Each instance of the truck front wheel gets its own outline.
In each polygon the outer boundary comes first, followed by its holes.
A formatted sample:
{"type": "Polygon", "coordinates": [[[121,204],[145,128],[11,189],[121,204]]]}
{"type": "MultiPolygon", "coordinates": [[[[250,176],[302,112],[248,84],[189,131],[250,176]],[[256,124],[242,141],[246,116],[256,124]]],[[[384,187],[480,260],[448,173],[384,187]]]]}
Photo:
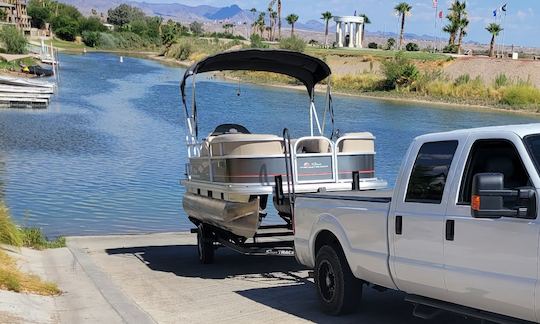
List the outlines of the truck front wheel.
{"type": "Polygon", "coordinates": [[[315,284],[317,288],[317,292],[322,311],[328,314],[335,315],[339,315],[352,312],[359,303],[362,296],[362,281],[354,277],[345,257],[342,251],[337,247],[325,245],[317,252],[315,267],[315,284]]]}

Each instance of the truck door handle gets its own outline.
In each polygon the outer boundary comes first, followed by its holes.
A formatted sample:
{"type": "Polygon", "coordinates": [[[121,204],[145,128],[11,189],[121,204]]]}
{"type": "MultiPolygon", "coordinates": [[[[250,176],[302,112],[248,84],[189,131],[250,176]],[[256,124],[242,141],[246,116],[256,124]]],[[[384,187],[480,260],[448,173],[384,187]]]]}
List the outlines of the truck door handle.
{"type": "Polygon", "coordinates": [[[454,241],[455,223],[455,221],[453,220],[447,220],[446,223],[446,240],[449,241],[454,241]]]}
{"type": "Polygon", "coordinates": [[[402,235],[402,216],[396,216],[395,221],[395,231],[396,235],[402,235]]]}

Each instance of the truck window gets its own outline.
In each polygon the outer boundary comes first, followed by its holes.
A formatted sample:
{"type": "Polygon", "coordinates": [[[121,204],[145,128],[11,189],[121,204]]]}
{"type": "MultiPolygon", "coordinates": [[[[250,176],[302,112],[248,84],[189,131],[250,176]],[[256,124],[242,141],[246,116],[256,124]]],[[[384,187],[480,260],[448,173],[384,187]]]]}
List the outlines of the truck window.
{"type": "Polygon", "coordinates": [[[470,205],[471,199],[472,183],[474,175],[481,173],[503,173],[506,189],[513,189],[530,185],[529,177],[518,153],[514,145],[510,141],[501,139],[491,140],[479,140],[474,143],[470,152],[462,181],[458,204],[463,205],[470,205]]]}
{"type": "Polygon", "coordinates": [[[437,142],[426,143],[421,147],[415,162],[411,175],[408,186],[405,202],[418,203],[440,204],[442,200],[444,189],[451,164],[458,145],[458,141],[443,141],[437,142]]]}

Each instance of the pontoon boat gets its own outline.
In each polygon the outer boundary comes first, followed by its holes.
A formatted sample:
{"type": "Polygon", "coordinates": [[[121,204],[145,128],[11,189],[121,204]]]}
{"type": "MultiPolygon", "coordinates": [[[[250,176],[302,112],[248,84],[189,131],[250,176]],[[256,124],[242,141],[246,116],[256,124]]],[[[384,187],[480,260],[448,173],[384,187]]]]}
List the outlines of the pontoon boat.
{"type": "Polygon", "coordinates": [[[346,134],[338,137],[334,131],[334,119],[329,78],[331,71],[327,64],[321,60],[301,53],[281,50],[266,50],[252,49],[222,53],[205,59],[186,70],[181,85],[182,99],[186,116],[186,138],[189,161],[186,172],[188,177],[183,183],[186,189],[183,202],[184,209],[193,223],[199,227],[199,253],[218,231],[230,241],[244,243],[246,239],[256,237],[265,213],[270,195],[279,214],[285,222],[284,228],[292,229],[292,212],[293,194],[327,191],[364,190],[386,187],[386,182],[375,178],[374,157],[374,136],[368,132],[346,134]],[[199,133],[197,105],[195,99],[195,75],[206,72],[236,70],[273,72],[295,78],[306,86],[309,97],[308,118],[311,133],[296,139],[290,139],[286,130],[282,135],[253,133],[242,125],[232,124],[217,125],[214,131],[202,138],[199,133]],[[320,115],[315,106],[315,86],[326,78],[328,85],[324,112],[320,115]],[[193,80],[191,104],[189,109],[186,87],[189,77],[193,80]],[[331,136],[325,136],[325,125],[328,120],[331,125],[331,136]],[[204,226],[212,228],[211,233],[203,230],[204,226]]]}

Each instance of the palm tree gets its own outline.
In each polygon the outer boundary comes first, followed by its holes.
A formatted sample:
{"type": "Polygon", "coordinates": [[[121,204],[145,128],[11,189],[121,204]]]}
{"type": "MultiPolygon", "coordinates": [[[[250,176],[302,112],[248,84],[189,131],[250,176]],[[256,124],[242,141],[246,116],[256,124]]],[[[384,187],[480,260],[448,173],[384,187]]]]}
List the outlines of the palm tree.
{"type": "Polygon", "coordinates": [[[282,25],[281,18],[282,8],[282,4],[281,0],[278,0],[277,8],[278,18],[278,36],[280,40],[281,38],[281,29],[282,25]]]}
{"type": "Polygon", "coordinates": [[[263,12],[259,13],[259,16],[256,22],[255,21],[255,25],[259,30],[261,37],[264,37],[263,32],[264,34],[265,26],[265,14],[266,13],[263,12]]]}
{"type": "Polygon", "coordinates": [[[500,33],[504,29],[498,24],[494,23],[490,23],[486,28],[486,29],[492,36],[490,44],[489,56],[493,58],[495,44],[495,40],[496,38],[500,33]]]}
{"type": "MultiPolygon", "coordinates": [[[[452,22],[447,25],[443,27],[443,31],[450,34],[448,45],[454,45],[455,43],[455,41],[456,35],[459,29],[459,25],[455,23],[452,22]]],[[[450,20],[449,16],[448,17],[450,20]]]]}
{"type": "Polygon", "coordinates": [[[362,29],[361,42],[363,42],[365,38],[365,25],[370,24],[372,23],[367,15],[362,13],[359,16],[364,18],[364,26],[363,24],[362,29]]]}
{"type": "Polygon", "coordinates": [[[329,28],[329,24],[330,18],[331,20],[333,16],[331,12],[327,11],[325,12],[323,12],[322,15],[321,19],[325,21],[325,48],[329,47],[328,46],[328,40],[329,28]]]}
{"type": "Polygon", "coordinates": [[[250,11],[252,14],[252,20],[253,20],[251,33],[253,34],[254,33],[253,31],[253,27],[255,27],[256,23],[255,17],[257,12],[257,9],[255,8],[251,8],[250,11]]]}
{"type": "Polygon", "coordinates": [[[272,38],[275,39],[275,31],[276,21],[278,17],[278,13],[274,11],[273,10],[270,14],[270,18],[272,22],[271,24],[272,30],[272,38]]]}
{"type": "Polygon", "coordinates": [[[287,22],[291,25],[291,37],[295,36],[294,35],[294,26],[297,21],[298,21],[299,17],[299,16],[295,14],[291,14],[286,17],[287,22]]]}
{"type": "Polygon", "coordinates": [[[461,54],[461,49],[464,36],[468,35],[467,34],[467,30],[466,30],[470,22],[469,21],[466,17],[465,17],[461,19],[459,23],[460,29],[458,41],[458,54],[461,54]]]}
{"type": "Polygon", "coordinates": [[[273,15],[274,17],[274,12],[272,7],[268,7],[268,14],[270,31],[269,36],[269,40],[272,40],[272,32],[274,28],[274,22],[273,15]]]}
{"type": "Polygon", "coordinates": [[[399,51],[400,49],[401,51],[404,40],[405,19],[406,15],[409,14],[412,9],[412,6],[405,2],[400,3],[394,7],[394,9],[400,16],[401,14],[401,25],[400,34],[399,47],[399,51]]]}

